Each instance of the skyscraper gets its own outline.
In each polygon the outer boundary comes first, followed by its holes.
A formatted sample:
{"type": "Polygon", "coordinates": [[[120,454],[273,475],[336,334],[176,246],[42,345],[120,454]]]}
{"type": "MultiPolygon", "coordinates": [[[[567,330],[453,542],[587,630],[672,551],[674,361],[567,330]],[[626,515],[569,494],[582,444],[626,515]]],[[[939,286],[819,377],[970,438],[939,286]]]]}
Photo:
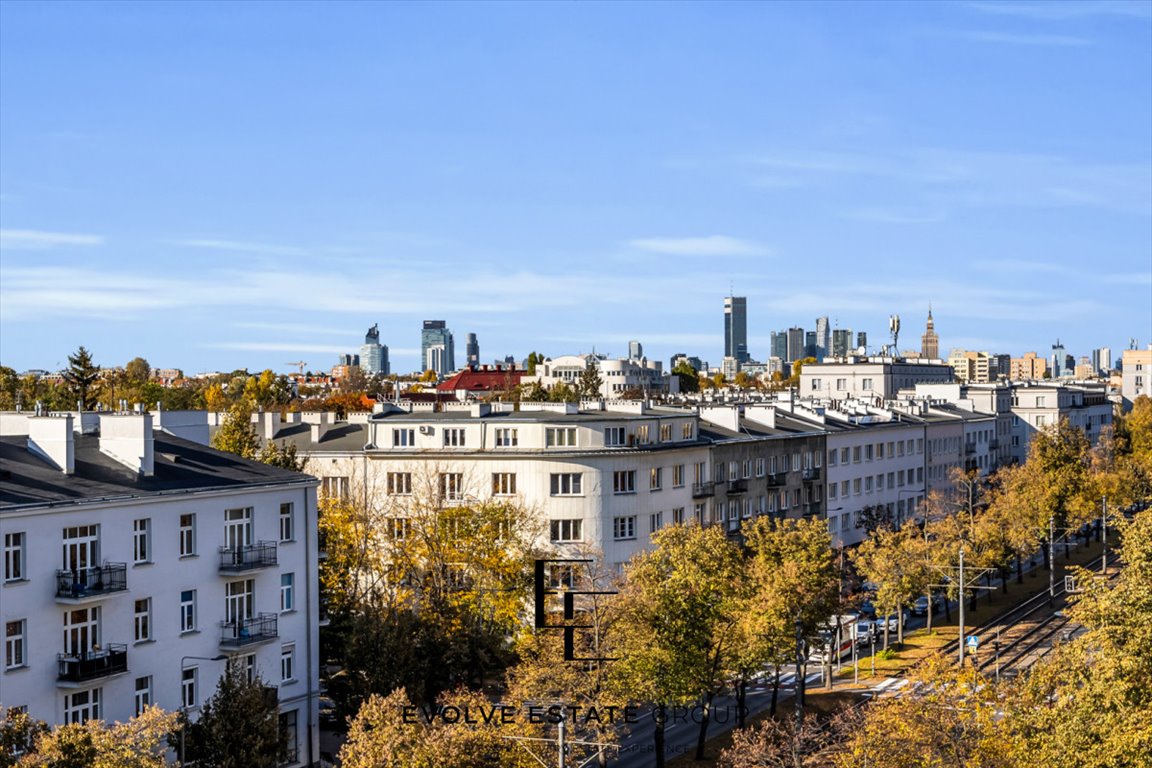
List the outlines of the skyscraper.
{"type": "Polygon", "coordinates": [[[816,350],[815,355],[818,361],[823,361],[825,357],[830,356],[832,345],[832,338],[828,316],[824,316],[816,319],[816,350]]]}
{"type": "Polygon", "coordinates": [[[790,327],[787,332],[787,351],[786,362],[794,362],[803,358],[804,347],[805,343],[805,333],[802,327],[790,327]]]}
{"type": "Polygon", "coordinates": [[[832,340],[831,353],[834,358],[847,357],[851,346],[851,329],[834,329],[832,332],[832,340]]]}
{"type": "Polygon", "coordinates": [[[628,342],[628,358],[631,360],[640,360],[643,356],[643,350],[641,342],[637,340],[632,340],[628,342]]]}
{"type": "Polygon", "coordinates": [[[807,331],[805,334],[804,357],[818,357],[819,353],[816,331],[807,331]]]}
{"type": "Polygon", "coordinates": [[[782,361],[787,360],[787,335],[786,331],[780,331],[778,332],[771,332],[770,337],[770,356],[775,357],[782,361]]]}
{"type": "Polygon", "coordinates": [[[441,376],[450,374],[455,371],[453,336],[443,320],[425,320],[423,324],[423,328],[421,336],[421,364],[424,370],[432,370],[441,376]]]}
{"type": "Polygon", "coordinates": [[[379,344],[379,335],[378,324],[374,324],[366,333],[364,343],[360,349],[360,366],[363,372],[370,375],[378,374],[389,375],[390,370],[387,346],[379,344]]]}
{"type": "Polygon", "coordinates": [[[724,357],[734,357],[740,363],[746,362],[749,358],[747,347],[747,320],[746,297],[729,296],[724,299],[724,357]]]}
{"type": "Polygon", "coordinates": [[[1065,350],[1061,342],[1057,338],[1057,342],[1052,347],[1052,355],[1050,359],[1052,375],[1053,379],[1063,376],[1066,369],[1065,362],[1065,350]]]}
{"type": "Polygon", "coordinates": [[[479,347],[477,337],[475,333],[468,333],[466,336],[466,364],[469,366],[479,366],[479,347]]]}
{"type": "Polygon", "coordinates": [[[857,348],[864,350],[866,355],[867,343],[867,333],[862,331],[857,333],[856,340],[856,344],[857,348]]]}
{"type": "Polygon", "coordinates": [[[1108,375],[1112,368],[1112,359],[1110,347],[1103,347],[1092,351],[1092,366],[1098,375],[1108,375]]]}
{"type": "Polygon", "coordinates": [[[934,323],[930,305],[929,307],[925,332],[922,336],[922,342],[921,357],[929,359],[939,359],[939,339],[934,329],[934,323]]]}

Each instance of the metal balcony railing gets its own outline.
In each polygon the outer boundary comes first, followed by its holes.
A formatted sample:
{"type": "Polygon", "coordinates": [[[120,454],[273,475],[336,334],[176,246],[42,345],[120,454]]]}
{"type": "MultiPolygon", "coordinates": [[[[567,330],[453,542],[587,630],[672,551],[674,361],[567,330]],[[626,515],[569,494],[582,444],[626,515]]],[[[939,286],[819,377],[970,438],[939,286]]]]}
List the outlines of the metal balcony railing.
{"type": "Polygon", "coordinates": [[[999,449],[1000,445],[999,440],[994,438],[988,441],[988,447],[989,451],[994,451],[999,449]]]}
{"type": "Polygon", "coordinates": [[[965,455],[974,455],[977,451],[977,447],[975,443],[965,443],[965,455]]]}
{"type": "Polygon", "coordinates": [[[219,548],[219,567],[221,572],[232,573],[277,566],[277,543],[270,541],[261,541],[251,545],[229,546],[223,546],[219,548]]]}
{"type": "Polygon", "coordinates": [[[729,481],[726,491],[728,495],[734,495],[747,492],[748,488],[748,481],[744,479],[734,479],[729,481]]]}
{"type": "Polygon", "coordinates": [[[811,482],[820,479],[821,469],[818,467],[810,467],[802,470],[802,480],[806,482],[811,482]]]}
{"type": "Polygon", "coordinates": [[[104,565],[74,570],[58,570],[56,598],[76,599],[99,596],[127,589],[126,581],[127,563],[105,563],[104,565]]]}
{"type": "Polygon", "coordinates": [[[80,683],[109,676],[127,671],[127,646],[122,644],[108,644],[103,649],[84,652],[78,655],[58,654],[58,681],[76,683],[80,683]]]}
{"type": "Polygon", "coordinates": [[[766,475],[768,487],[781,487],[785,485],[787,480],[786,473],[780,472],[775,473],[770,473],[766,475]]]}
{"type": "Polygon", "coordinates": [[[222,621],[220,625],[221,631],[220,644],[222,648],[237,648],[252,644],[264,642],[275,639],[278,635],[277,626],[277,614],[263,613],[255,617],[234,621],[222,621]]]}
{"type": "Polygon", "coordinates": [[[692,487],[692,492],[693,498],[702,498],[711,497],[715,491],[715,481],[706,481],[699,483],[694,483],[692,487]]]}

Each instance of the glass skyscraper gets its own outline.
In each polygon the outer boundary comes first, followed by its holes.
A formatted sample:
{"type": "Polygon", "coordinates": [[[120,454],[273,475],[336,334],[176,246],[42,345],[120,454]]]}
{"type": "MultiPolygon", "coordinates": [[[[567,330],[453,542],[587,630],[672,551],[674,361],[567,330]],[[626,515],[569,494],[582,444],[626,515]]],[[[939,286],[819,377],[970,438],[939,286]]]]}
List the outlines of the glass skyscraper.
{"type": "Polygon", "coordinates": [[[739,297],[732,296],[724,298],[724,356],[735,358],[740,364],[750,360],[747,345],[747,320],[746,297],[739,297]]]}

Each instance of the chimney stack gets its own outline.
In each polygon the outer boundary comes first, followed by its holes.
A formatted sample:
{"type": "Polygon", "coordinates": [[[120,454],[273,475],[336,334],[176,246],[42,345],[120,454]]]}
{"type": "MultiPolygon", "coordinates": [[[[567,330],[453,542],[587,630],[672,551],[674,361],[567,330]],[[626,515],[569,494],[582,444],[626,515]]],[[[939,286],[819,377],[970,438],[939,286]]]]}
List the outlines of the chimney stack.
{"type": "Polygon", "coordinates": [[[68,414],[61,416],[36,416],[28,417],[28,431],[27,446],[29,451],[44,459],[66,475],[72,475],[75,470],[74,456],[75,452],[73,429],[73,415],[68,414]]]}
{"type": "Polygon", "coordinates": [[[101,414],[99,448],[101,452],[132,470],[145,477],[151,477],[154,473],[154,454],[153,417],[150,413],[101,414]]]}

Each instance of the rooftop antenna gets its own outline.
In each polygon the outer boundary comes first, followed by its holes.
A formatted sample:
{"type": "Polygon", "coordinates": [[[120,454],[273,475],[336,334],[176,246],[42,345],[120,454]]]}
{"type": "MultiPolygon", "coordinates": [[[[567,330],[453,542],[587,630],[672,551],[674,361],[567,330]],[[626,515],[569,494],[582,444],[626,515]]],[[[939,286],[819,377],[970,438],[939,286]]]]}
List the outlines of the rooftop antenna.
{"type": "Polygon", "coordinates": [[[892,338],[892,356],[895,357],[898,353],[898,337],[900,329],[900,320],[899,316],[895,314],[890,316],[889,324],[889,328],[892,338]]]}

